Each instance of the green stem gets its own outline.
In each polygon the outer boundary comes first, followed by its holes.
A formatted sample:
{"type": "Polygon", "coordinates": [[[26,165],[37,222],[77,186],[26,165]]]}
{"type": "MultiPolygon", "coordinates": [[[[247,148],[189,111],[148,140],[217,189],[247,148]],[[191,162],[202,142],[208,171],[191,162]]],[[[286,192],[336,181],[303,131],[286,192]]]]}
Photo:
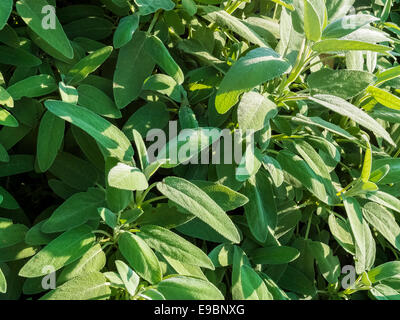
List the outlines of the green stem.
{"type": "Polygon", "coordinates": [[[143,192],[143,194],[138,197],[137,198],[137,206],[140,207],[143,203],[144,200],[150,191],[155,187],[156,187],[156,186],[158,182],[156,182],[152,184],[146,189],[147,190],[143,192]]]}
{"type": "Polygon", "coordinates": [[[105,231],[101,230],[95,230],[91,232],[95,234],[100,234],[105,235],[111,239],[114,237],[105,231]]]}
{"type": "Polygon", "coordinates": [[[308,220],[306,232],[305,236],[305,240],[307,240],[309,235],[311,225],[312,217],[312,213],[311,213],[309,218],[308,220]]]}
{"type": "Polygon", "coordinates": [[[277,15],[279,5],[278,4],[277,2],[275,5],[273,16],[273,20],[275,20],[277,15]]]}
{"type": "Polygon", "coordinates": [[[156,197],[146,201],[141,204],[143,205],[150,204],[150,203],[166,199],[169,199],[165,196],[158,196],[160,197],[156,197]]]}
{"type": "MultiPolygon", "coordinates": [[[[319,60],[320,61],[310,64],[307,68],[303,69],[302,73],[306,72],[307,71],[312,68],[312,67],[321,63],[323,63],[323,61],[338,57],[342,57],[342,55],[335,55],[331,56],[328,56],[319,60]]],[[[314,58],[309,61],[311,62],[315,57],[312,57],[314,58]]]]}
{"type": "Polygon", "coordinates": [[[159,15],[161,11],[157,11],[154,15],[149,27],[148,31],[147,29],[147,34],[149,35],[153,29],[158,19],[159,15]]]}
{"type": "Polygon", "coordinates": [[[277,103],[281,102],[290,101],[306,100],[309,99],[309,96],[301,95],[297,96],[293,96],[279,99],[277,99],[277,103]]]}
{"type": "Polygon", "coordinates": [[[310,57],[311,52],[308,43],[309,42],[305,39],[304,38],[301,49],[299,53],[294,67],[291,73],[287,79],[286,81],[283,81],[278,89],[278,93],[280,93],[280,94],[294,82],[301,73],[304,67],[307,65],[306,62],[310,57]]]}
{"type": "Polygon", "coordinates": [[[230,14],[230,15],[234,13],[235,10],[242,4],[243,0],[239,0],[233,3],[228,7],[228,5],[225,9],[225,11],[230,14]]]}

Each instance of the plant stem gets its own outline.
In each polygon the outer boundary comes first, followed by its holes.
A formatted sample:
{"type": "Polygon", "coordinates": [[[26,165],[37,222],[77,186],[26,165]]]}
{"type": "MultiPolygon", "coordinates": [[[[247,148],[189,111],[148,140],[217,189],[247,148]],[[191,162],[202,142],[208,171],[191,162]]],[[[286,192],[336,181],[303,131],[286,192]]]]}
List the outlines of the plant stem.
{"type": "Polygon", "coordinates": [[[153,202],[155,202],[160,200],[169,199],[165,196],[158,196],[160,197],[156,197],[146,201],[142,203],[142,205],[149,204],[153,202]]]}
{"type": "Polygon", "coordinates": [[[312,217],[312,213],[311,213],[309,218],[308,220],[306,232],[305,236],[305,240],[307,240],[309,235],[311,225],[312,217]]]}
{"type": "Polygon", "coordinates": [[[144,192],[140,197],[137,197],[140,199],[137,199],[137,205],[138,207],[142,205],[143,203],[143,201],[151,190],[155,187],[156,187],[156,186],[158,182],[154,182],[156,183],[151,184],[144,192]]]}
{"type": "Polygon", "coordinates": [[[158,19],[160,12],[161,11],[157,11],[154,15],[149,27],[148,31],[147,29],[147,34],[149,35],[153,29],[158,19]]]}

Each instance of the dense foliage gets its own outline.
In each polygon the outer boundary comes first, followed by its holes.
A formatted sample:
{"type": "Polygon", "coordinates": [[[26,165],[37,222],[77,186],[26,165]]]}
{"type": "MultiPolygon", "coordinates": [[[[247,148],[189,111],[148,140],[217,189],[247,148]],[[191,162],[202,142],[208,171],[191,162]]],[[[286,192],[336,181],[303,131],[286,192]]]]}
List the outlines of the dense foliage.
{"type": "MultiPolygon", "coordinates": [[[[400,52],[400,14],[397,0],[86,0],[77,2],[65,0],[0,0],[0,299],[249,299],[272,300],[311,299],[400,299],[400,94],[400,65],[396,62],[400,52]],[[222,132],[239,132],[237,145],[244,148],[237,162],[198,161],[201,154],[215,147],[222,132]],[[165,130],[168,141],[151,160],[148,152],[153,146],[147,135],[155,129],[165,130]],[[185,155],[173,162],[173,151],[185,155]],[[176,122],[178,136],[172,132],[176,122]]],[[[225,138],[223,156],[234,154],[225,138]]]]}

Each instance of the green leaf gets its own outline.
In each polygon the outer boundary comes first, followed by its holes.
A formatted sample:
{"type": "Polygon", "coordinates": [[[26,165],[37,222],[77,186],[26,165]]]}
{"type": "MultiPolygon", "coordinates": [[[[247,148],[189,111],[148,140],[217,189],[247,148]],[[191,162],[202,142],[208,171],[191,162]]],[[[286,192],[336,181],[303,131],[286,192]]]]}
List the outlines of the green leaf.
{"type": "Polygon", "coordinates": [[[383,284],[379,284],[370,289],[370,293],[378,300],[400,300],[400,293],[394,289],[387,285],[383,284]]]}
{"type": "Polygon", "coordinates": [[[202,157],[202,151],[206,151],[209,147],[209,146],[218,141],[221,136],[221,130],[216,128],[199,128],[192,129],[187,129],[180,131],[178,135],[174,137],[163,146],[159,151],[155,160],[148,159],[152,162],[162,161],[161,167],[166,168],[175,167],[183,163],[199,163],[199,158],[202,157]]]}
{"type": "Polygon", "coordinates": [[[398,199],[394,196],[388,193],[384,192],[378,190],[378,191],[373,192],[365,194],[365,198],[366,198],[390,209],[400,213],[400,200],[398,199]]]}
{"type": "Polygon", "coordinates": [[[384,7],[380,16],[381,16],[381,19],[383,22],[387,20],[391,11],[391,8],[393,4],[393,0],[386,0],[384,4],[384,7]]]}
{"type": "Polygon", "coordinates": [[[110,272],[104,272],[103,274],[110,282],[111,287],[124,288],[124,284],[121,278],[118,273],[117,273],[113,271],[108,271],[110,272]]]}
{"type": "Polygon", "coordinates": [[[44,29],[42,25],[42,21],[44,17],[42,13],[42,9],[50,4],[45,0],[21,0],[16,2],[16,8],[18,13],[24,21],[28,26],[33,31],[38,35],[50,46],[65,57],[69,59],[73,59],[74,55],[73,49],[70,42],[65,33],[60,23],[56,17],[56,25],[54,29],[44,29]]]}
{"type": "MultiPolygon", "coordinates": [[[[173,271],[171,269],[171,273],[176,273],[180,275],[197,277],[202,279],[207,280],[207,278],[200,267],[194,265],[181,262],[165,255],[162,255],[162,257],[171,268],[173,271]]],[[[211,271],[207,271],[205,272],[209,272],[211,271]]]]}
{"type": "MultiPolygon", "coordinates": [[[[235,172],[235,177],[237,181],[244,182],[246,181],[258,173],[261,166],[260,158],[262,157],[261,153],[259,149],[254,149],[253,142],[247,142],[247,146],[244,154],[235,172]]],[[[247,135],[246,140],[248,139],[252,139],[251,135],[247,135]]]]}
{"type": "Polygon", "coordinates": [[[323,40],[316,43],[312,46],[313,50],[320,53],[338,52],[345,51],[371,51],[385,54],[392,49],[388,46],[380,45],[366,42],[351,40],[347,40],[329,39],[327,40],[323,40]]]}
{"type": "Polygon", "coordinates": [[[6,163],[0,163],[0,177],[7,177],[33,171],[34,167],[34,157],[30,155],[11,155],[10,157],[10,161],[6,163]]]}
{"type": "Polygon", "coordinates": [[[146,190],[149,186],[145,175],[137,168],[129,166],[123,163],[119,163],[111,169],[108,175],[108,183],[111,187],[124,190],[129,190],[134,191],[138,190],[141,191],[146,190]]]}
{"type": "Polygon", "coordinates": [[[85,57],[72,67],[69,71],[66,76],[66,80],[68,85],[74,85],[80,82],[85,79],[88,75],[98,69],[109,57],[113,51],[113,47],[107,46],[96,51],[85,57]]]}
{"type": "Polygon", "coordinates": [[[317,175],[303,159],[293,153],[286,150],[283,150],[278,153],[277,160],[286,174],[288,174],[312,193],[319,199],[325,203],[329,204],[331,199],[328,196],[323,182],[321,177],[317,175]]]}
{"type": "Polygon", "coordinates": [[[181,36],[185,34],[185,27],[184,23],[181,18],[180,14],[176,13],[180,11],[178,11],[170,10],[172,11],[165,12],[163,13],[163,17],[165,22],[177,35],[181,36]]]}
{"type": "Polygon", "coordinates": [[[99,271],[105,266],[106,262],[106,256],[101,247],[100,244],[96,244],[85,253],[84,255],[74,262],[65,267],[57,277],[57,283],[63,283],[68,281],[79,276],[90,273],[95,271],[99,271]]]}
{"type": "Polygon", "coordinates": [[[166,299],[171,300],[224,300],[224,297],[220,291],[211,283],[207,281],[200,279],[193,278],[185,276],[174,276],[176,277],[171,277],[164,280],[159,283],[156,288],[166,299]]]}
{"type": "Polygon", "coordinates": [[[198,6],[199,11],[202,17],[208,21],[216,24],[220,26],[225,27],[237,34],[247,41],[261,47],[266,47],[268,46],[260,36],[255,32],[251,29],[239,19],[220,8],[212,6],[198,6]]]}
{"type": "Polygon", "coordinates": [[[65,125],[65,121],[61,119],[50,112],[48,110],[43,116],[40,123],[37,142],[37,160],[39,168],[43,172],[47,171],[53,164],[61,147],[64,137],[65,125]]]}
{"type": "Polygon", "coordinates": [[[373,284],[386,279],[397,276],[400,272],[400,261],[391,261],[380,265],[372,269],[367,273],[367,278],[365,274],[363,274],[363,279],[368,279],[368,283],[369,282],[373,284]]]}
{"type": "Polygon", "coordinates": [[[257,274],[263,279],[263,280],[268,290],[272,295],[273,296],[273,300],[290,300],[290,299],[286,293],[280,288],[279,287],[269,276],[264,273],[261,272],[257,274]]]}
{"type": "Polygon", "coordinates": [[[239,103],[237,111],[238,113],[238,118],[239,128],[244,131],[253,129],[255,132],[264,128],[266,122],[277,115],[277,106],[270,100],[262,95],[258,93],[253,91],[244,94],[241,99],[239,103]]]}
{"type": "Polygon", "coordinates": [[[145,144],[141,135],[137,130],[133,129],[132,130],[133,138],[136,149],[137,150],[140,163],[140,167],[145,174],[147,181],[150,177],[151,176],[147,176],[145,170],[149,165],[147,157],[147,149],[145,144]]]}
{"type": "Polygon", "coordinates": [[[150,76],[154,68],[155,64],[153,60],[145,49],[146,35],[144,32],[137,31],[135,32],[131,41],[126,45],[122,47],[119,53],[114,76],[113,90],[116,104],[119,109],[121,109],[125,107],[133,101],[140,95],[144,82],[148,76],[150,76]]]}
{"type": "Polygon", "coordinates": [[[145,240],[148,245],[165,256],[170,257],[181,262],[214,270],[214,265],[205,253],[200,249],[188,241],[165,228],[153,225],[145,225],[140,228],[140,232],[138,235],[145,240]]]}
{"type": "MultiPolygon", "coordinates": [[[[36,224],[32,227],[28,231],[25,236],[25,242],[29,245],[35,246],[38,245],[45,245],[49,243],[56,238],[58,234],[47,234],[41,231],[41,228],[43,225],[47,220],[48,219],[45,219],[36,224]]],[[[50,206],[50,210],[53,209],[50,206]]]]}
{"type": "Polygon", "coordinates": [[[19,224],[11,224],[11,225],[3,227],[0,224],[0,248],[7,248],[22,242],[24,241],[26,232],[28,231],[28,229],[25,225],[19,224]]]}
{"type": "Polygon", "coordinates": [[[13,108],[14,106],[14,102],[12,97],[4,88],[0,86],[0,105],[4,105],[10,108],[13,108]]]}
{"type": "Polygon", "coordinates": [[[107,149],[110,154],[121,160],[131,161],[134,153],[133,149],[129,141],[123,133],[118,128],[91,111],[87,109],[76,105],[54,100],[48,100],[44,103],[47,109],[59,117],[75,125],[83,130],[95,139],[100,144],[107,149]]]}
{"type": "Polygon", "coordinates": [[[380,85],[386,82],[396,78],[400,75],[400,65],[393,67],[377,73],[377,77],[376,86],[380,85]]]}
{"type": "Polygon", "coordinates": [[[184,213],[171,203],[160,203],[153,207],[144,207],[144,213],[138,218],[137,223],[141,225],[150,224],[157,225],[169,229],[171,229],[181,225],[193,219],[193,215],[184,213]]]}
{"type": "Polygon", "coordinates": [[[162,102],[151,102],[144,105],[131,115],[124,125],[123,129],[122,129],[126,136],[132,141],[134,138],[132,131],[134,129],[140,133],[142,137],[146,137],[151,129],[163,129],[167,125],[170,118],[167,110],[167,106],[162,102]]]}
{"type": "Polygon", "coordinates": [[[221,184],[210,182],[211,181],[192,180],[191,182],[201,189],[221,207],[225,211],[231,211],[241,207],[246,204],[249,200],[246,196],[227,187],[221,184]]]}
{"type": "Polygon", "coordinates": [[[314,126],[328,131],[340,136],[346,139],[353,140],[357,139],[353,136],[347,131],[343,129],[339,126],[327,121],[326,121],[319,117],[305,117],[304,115],[298,114],[296,116],[292,118],[292,121],[310,126],[314,126]]]}
{"type": "Polygon", "coordinates": [[[155,301],[162,300],[166,300],[164,296],[158,291],[154,289],[148,289],[143,291],[141,292],[143,293],[139,294],[147,300],[157,300],[155,301]]]}
{"type": "Polygon", "coordinates": [[[328,94],[346,99],[352,98],[359,94],[375,81],[376,77],[372,74],[364,71],[350,70],[333,70],[325,68],[313,73],[307,78],[307,82],[311,90],[312,95],[319,94],[328,94]]]}
{"type": "Polygon", "coordinates": [[[58,270],[67,265],[77,260],[91,248],[95,240],[95,236],[92,234],[90,226],[84,225],[70,230],[64,233],[52,241],[26,263],[19,272],[20,277],[33,278],[43,276],[43,267],[52,266],[54,270],[58,270]]]}
{"type": "Polygon", "coordinates": [[[49,94],[57,90],[57,84],[52,76],[43,74],[41,75],[29,77],[16,83],[11,86],[7,88],[8,93],[12,96],[14,100],[19,100],[23,97],[31,98],[44,96],[49,94]]]}
{"type": "Polygon", "coordinates": [[[338,257],[333,255],[333,251],[329,246],[322,242],[316,241],[312,241],[310,244],[310,249],[318,264],[318,268],[323,276],[328,282],[332,284],[337,283],[339,277],[341,273],[340,263],[338,257]]]}
{"type": "Polygon", "coordinates": [[[0,125],[6,126],[9,127],[18,127],[19,125],[18,121],[15,118],[11,113],[4,109],[0,109],[0,125]]]}
{"type": "Polygon", "coordinates": [[[195,114],[191,108],[187,106],[184,106],[179,109],[179,122],[181,126],[182,129],[186,129],[197,128],[199,127],[197,119],[195,114]]]}
{"type": "Polygon", "coordinates": [[[175,79],[175,80],[180,86],[184,81],[184,75],[181,69],[170,54],[168,50],[160,39],[156,36],[152,35],[147,37],[144,44],[144,47],[147,53],[161,69],[162,69],[170,76],[175,79]]]}
{"type": "Polygon", "coordinates": [[[23,242],[21,242],[13,246],[0,249],[0,263],[3,262],[11,262],[20,260],[28,258],[34,255],[38,252],[39,248],[28,245],[23,242]]]}
{"type": "Polygon", "coordinates": [[[98,212],[100,215],[102,219],[107,225],[113,229],[117,227],[119,222],[118,221],[117,215],[116,215],[110,210],[106,208],[98,208],[98,212]]]}
{"type": "Polygon", "coordinates": [[[246,219],[252,235],[259,241],[263,243],[271,232],[275,229],[277,222],[277,211],[271,183],[265,173],[260,170],[256,175],[249,178],[244,187],[243,192],[250,201],[244,206],[246,219]]]}
{"type": "MultiPolygon", "coordinates": [[[[5,0],[0,3],[0,30],[2,30],[6,24],[11,14],[13,6],[13,0],[5,0]]],[[[1,289],[0,292],[2,292],[1,289]]]]}
{"type": "Polygon", "coordinates": [[[4,146],[1,143],[0,145],[0,162],[9,162],[10,160],[9,154],[8,153],[4,146]]]}
{"type": "Polygon", "coordinates": [[[19,67],[34,67],[39,66],[42,62],[41,60],[32,54],[20,48],[14,48],[6,46],[0,45],[0,63],[8,65],[11,65],[19,67]]]}
{"type": "Polygon", "coordinates": [[[400,159],[394,158],[384,158],[382,159],[378,159],[373,162],[373,163],[372,169],[373,171],[385,165],[389,165],[389,171],[387,175],[381,180],[378,182],[381,184],[387,184],[400,182],[400,159]]]}
{"type": "Polygon", "coordinates": [[[358,180],[357,180],[352,188],[344,193],[346,197],[350,197],[361,196],[369,192],[374,192],[378,190],[378,186],[374,183],[369,181],[365,182],[360,179],[358,180]]]}
{"type": "Polygon", "coordinates": [[[298,139],[290,143],[289,149],[294,150],[303,158],[319,179],[323,184],[325,190],[327,194],[327,202],[331,204],[336,202],[336,191],[331,180],[330,172],[324,161],[315,149],[307,142],[302,139],[298,139]]]}
{"type": "Polygon", "coordinates": [[[363,218],[362,208],[357,201],[353,198],[349,198],[343,197],[343,201],[346,212],[348,216],[352,233],[354,238],[355,248],[355,260],[356,272],[359,274],[371,268],[374,262],[375,258],[375,242],[373,238],[370,230],[366,222],[363,218]]]}
{"type": "Polygon", "coordinates": [[[137,15],[133,14],[133,15],[128,16],[121,19],[115,32],[113,38],[113,43],[115,48],[117,49],[121,48],[131,41],[133,35],[138,28],[139,27],[139,23],[140,17],[137,15]]]}
{"type": "Polygon", "coordinates": [[[243,265],[240,270],[241,276],[241,282],[244,298],[246,300],[273,300],[273,296],[269,291],[266,285],[262,279],[251,267],[247,265],[243,265]]]}
{"type": "Polygon", "coordinates": [[[167,96],[177,102],[182,102],[184,98],[183,97],[187,95],[182,86],[177,83],[173,78],[167,75],[163,74],[154,74],[146,80],[143,87],[143,91],[155,91],[159,93],[167,96]]]}
{"type": "Polygon", "coordinates": [[[368,93],[378,102],[388,108],[396,110],[400,110],[400,98],[384,90],[373,86],[369,86],[367,89],[367,93],[368,93]]]}
{"type": "Polygon", "coordinates": [[[121,113],[118,109],[115,104],[109,96],[99,89],[95,87],[90,85],[82,84],[77,89],[79,97],[76,104],[83,106],[104,117],[118,119],[122,117],[121,113]]]}
{"type": "Polygon", "coordinates": [[[42,225],[42,231],[46,233],[51,233],[64,231],[84,224],[89,220],[94,219],[98,217],[97,209],[103,205],[105,201],[105,195],[103,191],[99,189],[91,188],[87,192],[77,193],[66,200],[62,205],[57,208],[46,222],[42,225]]]}
{"type": "Polygon", "coordinates": [[[181,178],[173,177],[166,177],[162,183],[157,183],[157,189],[164,195],[197,217],[227,239],[235,243],[240,243],[240,236],[236,227],[223,210],[206,193],[192,183],[181,178]]]}
{"type": "Polygon", "coordinates": [[[341,38],[367,25],[371,23],[380,20],[374,16],[363,14],[358,14],[356,15],[349,15],[336,20],[331,23],[323,30],[322,37],[324,39],[328,39],[332,38],[335,39],[341,38]]]}
{"type": "Polygon", "coordinates": [[[7,281],[2,270],[1,269],[0,267],[0,293],[6,293],[7,291],[7,281]]]}
{"type": "Polygon", "coordinates": [[[295,10],[292,4],[288,3],[287,4],[287,0],[270,0],[272,1],[290,10],[290,11],[294,11],[295,10]]]}
{"type": "Polygon", "coordinates": [[[219,245],[212,250],[208,255],[210,259],[213,263],[216,268],[221,267],[225,267],[231,265],[232,265],[233,261],[234,250],[234,246],[231,244],[224,243],[219,245]]]}
{"type": "Polygon", "coordinates": [[[75,87],[66,85],[64,82],[59,82],[59,90],[62,100],[63,101],[69,103],[77,104],[78,102],[78,92],[75,87]]]}
{"type": "Polygon", "coordinates": [[[2,187],[0,185],[0,195],[1,195],[3,199],[1,203],[0,202],[0,207],[3,208],[13,210],[19,209],[20,207],[18,203],[12,195],[6,190],[2,187]]]}
{"type": "Polygon", "coordinates": [[[372,149],[369,141],[364,135],[363,137],[367,144],[367,148],[365,154],[362,170],[360,178],[364,183],[366,183],[370,180],[372,165],[372,160],[373,162],[372,155],[372,149]]]}
{"type": "Polygon", "coordinates": [[[119,249],[131,267],[144,279],[152,284],[155,284],[161,281],[162,277],[162,273],[159,261],[154,253],[144,240],[137,236],[133,234],[128,232],[123,232],[120,236],[118,241],[119,249]]]}
{"type": "Polygon", "coordinates": [[[242,278],[242,274],[241,270],[244,265],[251,266],[249,261],[244,251],[238,246],[234,246],[233,249],[232,272],[232,285],[231,289],[232,293],[232,300],[244,300],[245,298],[242,278]]]}
{"type": "Polygon", "coordinates": [[[182,3],[183,7],[187,13],[191,16],[194,16],[197,12],[197,7],[195,2],[193,1],[195,0],[182,0],[182,3]]]}
{"type": "Polygon", "coordinates": [[[329,95],[316,95],[308,99],[315,102],[337,113],[348,117],[357,123],[370,130],[376,135],[385,139],[388,143],[392,145],[396,145],[391,137],[383,127],[375,120],[366,113],[348,102],[341,98],[329,95]]]}
{"type": "Polygon", "coordinates": [[[223,243],[228,242],[226,238],[216,231],[210,226],[195,216],[194,220],[192,215],[189,216],[186,216],[186,220],[184,224],[181,224],[176,227],[177,230],[184,235],[198,239],[201,239],[207,241],[218,243],[223,243]]]}
{"type": "Polygon", "coordinates": [[[278,281],[278,284],[281,288],[298,293],[302,295],[306,295],[312,297],[316,295],[316,289],[314,283],[314,281],[309,279],[302,271],[290,265],[288,265],[285,271],[278,281]]]}
{"type": "Polygon", "coordinates": [[[79,276],[67,282],[56,289],[51,291],[39,299],[42,300],[102,300],[106,299],[111,295],[111,291],[108,284],[107,285],[107,280],[103,274],[99,272],[94,272],[79,276]]]}
{"type": "Polygon", "coordinates": [[[171,10],[175,7],[175,3],[170,0],[155,0],[148,2],[150,1],[144,0],[135,0],[135,1],[139,8],[139,13],[142,15],[147,15],[155,12],[161,9],[167,11],[171,10]]]}
{"type": "Polygon", "coordinates": [[[262,159],[262,163],[264,168],[268,171],[276,187],[280,187],[282,184],[284,180],[284,174],[282,169],[279,163],[273,158],[266,155],[264,155],[262,159]]]}
{"type": "Polygon", "coordinates": [[[140,279],[138,275],[127,265],[122,261],[116,259],[115,263],[119,274],[127,290],[131,296],[134,296],[136,292],[140,279]]]}
{"type": "Polygon", "coordinates": [[[291,262],[295,260],[300,256],[300,252],[295,248],[284,246],[275,246],[273,247],[266,247],[257,249],[251,252],[250,259],[256,264],[263,264],[274,265],[285,264],[291,262]]]}
{"type": "Polygon", "coordinates": [[[355,254],[355,250],[354,243],[351,232],[349,224],[345,221],[341,219],[336,219],[334,215],[332,213],[329,217],[328,221],[329,225],[329,228],[332,234],[338,243],[348,252],[353,255],[355,254]]]}
{"type": "Polygon", "coordinates": [[[398,250],[400,250],[400,228],[393,215],[393,214],[378,204],[373,202],[369,202],[363,206],[363,214],[365,218],[371,226],[378,230],[378,232],[382,234],[385,239],[398,250]]]}
{"type": "Polygon", "coordinates": [[[346,15],[353,6],[355,1],[356,0],[331,0],[333,1],[329,1],[326,3],[328,14],[330,21],[336,21],[336,20],[341,18],[346,15]]]}
{"type": "Polygon", "coordinates": [[[53,164],[49,170],[49,172],[59,179],[64,183],[70,187],[79,191],[87,191],[87,189],[94,186],[97,181],[98,177],[96,170],[89,162],[75,156],[69,153],[65,152],[59,152],[59,153],[53,164]]]}
{"type": "Polygon", "coordinates": [[[244,92],[249,91],[255,87],[263,83],[273,79],[283,74],[289,69],[290,65],[273,50],[269,48],[258,48],[251,51],[245,56],[239,59],[230,69],[222,81],[218,90],[215,102],[216,109],[221,114],[228,112],[238,101],[240,95],[244,92]],[[249,75],[243,78],[243,74],[249,75]]]}
{"type": "Polygon", "coordinates": [[[102,40],[108,38],[112,33],[114,28],[114,24],[108,19],[101,17],[87,17],[72,21],[64,26],[64,29],[69,38],[74,39],[78,37],[83,37],[88,38],[94,40],[102,40]]]}
{"type": "Polygon", "coordinates": [[[304,29],[307,39],[313,41],[317,41],[321,39],[323,21],[321,21],[321,18],[318,13],[318,8],[314,5],[316,5],[318,1],[304,0],[304,29]]]}
{"type": "MultiPolygon", "coordinates": [[[[133,192],[126,190],[117,189],[112,187],[108,185],[108,179],[104,179],[106,180],[106,198],[108,207],[114,212],[119,212],[122,210],[126,209],[133,200],[133,192]]],[[[107,157],[105,164],[105,177],[107,177],[111,169],[119,163],[118,159],[107,157]]]]}

